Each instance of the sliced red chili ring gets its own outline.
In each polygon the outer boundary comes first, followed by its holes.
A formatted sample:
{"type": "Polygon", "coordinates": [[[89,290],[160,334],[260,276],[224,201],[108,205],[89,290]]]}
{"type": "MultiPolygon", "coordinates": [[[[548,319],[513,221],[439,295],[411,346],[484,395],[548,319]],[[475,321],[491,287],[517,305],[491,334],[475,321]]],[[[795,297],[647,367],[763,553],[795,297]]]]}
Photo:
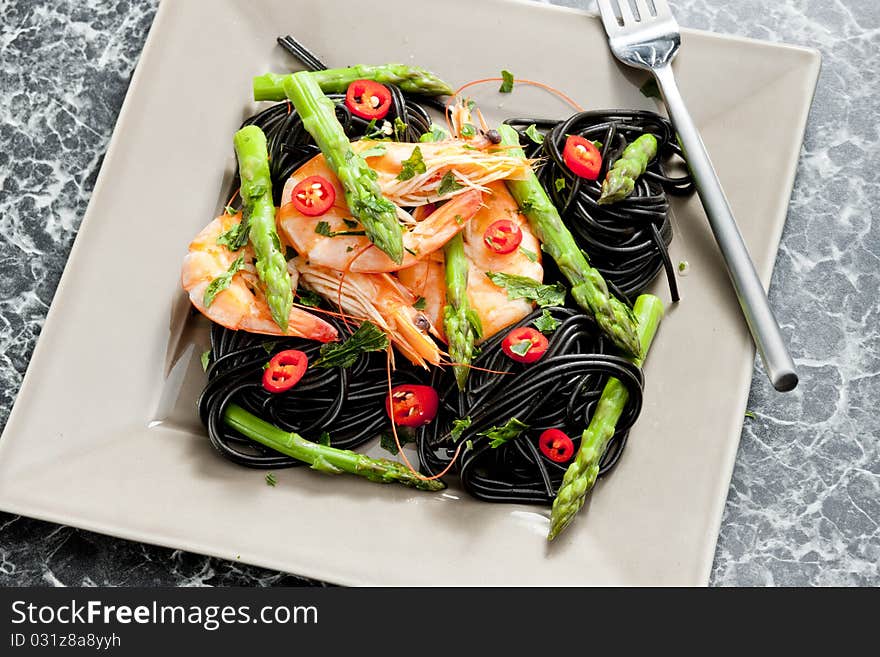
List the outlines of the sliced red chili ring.
{"type": "Polygon", "coordinates": [[[517,362],[532,363],[540,359],[547,351],[549,344],[548,339],[539,331],[530,327],[521,327],[511,330],[502,342],[502,349],[506,355],[517,362]]]}
{"type": "Polygon", "coordinates": [[[484,242],[489,249],[499,254],[507,254],[512,252],[517,249],[523,238],[522,231],[519,225],[512,221],[507,219],[503,219],[494,222],[488,227],[484,234],[483,238],[484,242]]]}
{"type": "Polygon", "coordinates": [[[272,357],[263,373],[262,382],[264,389],[272,393],[279,393],[289,390],[301,380],[308,367],[308,357],[304,352],[297,350],[285,350],[272,357]]]}
{"type": "Polygon", "coordinates": [[[571,459],[574,454],[574,444],[571,438],[561,430],[555,428],[551,428],[544,431],[539,438],[539,448],[543,455],[555,462],[562,463],[571,459]]]}
{"type": "Polygon", "coordinates": [[[316,175],[305,178],[295,186],[291,194],[291,201],[300,213],[307,216],[320,216],[327,212],[334,204],[336,197],[336,192],[332,183],[322,176],[316,175]]]}
{"type": "Polygon", "coordinates": [[[439,396],[435,389],[429,386],[408,384],[404,384],[393,388],[386,400],[386,411],[389,417],[397,426],[417,427],[431,422],[436,416],[439,406],[439,396]]]}
{"type": "Polygon", "coordinates": [[[392,102],[391,92],[386,86],[371,80],[360,79],[353,82],[348,86],[346,94],[346,106],[354,115],[367,120],[380,119],[384,118],[390,110],[392,102]]]}
{"type": "Polygon", "coordinates": [[[582,137],[575,135],[569,135],[566,141],[563,152],[563,159],[570,170],[580,177],[590,180],[597,180],[602,164],[602,155],[592,142],[582,137]]]}

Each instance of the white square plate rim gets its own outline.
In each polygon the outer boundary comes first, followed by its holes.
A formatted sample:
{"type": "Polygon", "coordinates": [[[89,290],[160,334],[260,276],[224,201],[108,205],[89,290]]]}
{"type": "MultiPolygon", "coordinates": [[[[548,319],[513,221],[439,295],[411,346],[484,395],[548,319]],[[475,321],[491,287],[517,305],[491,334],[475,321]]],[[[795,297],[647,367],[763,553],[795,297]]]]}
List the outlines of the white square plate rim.
{"type": "MultiPolygon", "coordinates": [[[[43,331],[44,335],[61,329],[55,325],[63,321],[58,317],[60,302],[65,296],[65,285],[75,265],[81,257],[90,227],[98,221],[92,218],[94,199],[102,195],[106,172],[116,166],[120,132],[119,127],[128,123],[130,114],[138,110],[130,100],[139,86],[144,61],[150,56],[160,35],[165,13],[172,2],[165,0],[160,7],[144,47],[142,59],[135,71],[118,119],[93,195],[47,316],[43,331]]],[[[230,552],[210,543],[191,539],[185,536],[167,536],[132,525],[104,522],[84,511],[78,516],[55,511],[51,508],[35,506],[9,496],[7,486],[0,488],[0,508],[6,511],[79,527],[132,540],[178,548],[229,559],[230,552]]],[[[22,421],[20,409],[31,395],[31,372],[50,356],[43,347],[46,341],[41,339],[36,347],[0,444],[0,464],[4,464],[3,457],[8,450],[12,428],[22,421]]],[[[345,584],[375,584],[370,578],[337,573],[332,567],[322,567],[314,562],[294,565],[296,573],[345,584]]],[[[710,38],[724,41],[802,51],[810,56],[811,70],[806,74],[818,77],[819,57],[817,52],[811,49],[763,42],[739,37],[713,35],[710,38]]],[[[528,6],[536,11],[567,12],[581,16],[585,13],[571,8],[534,4],[518,0],[502,0],[509,3],[528,6]]],[[[279,570],[292,570],[290,561],[261,557],[244,561],[279,570]]],[[[729,481],[717,482],[722,489],[715,516],[715,526],[720,525],[721,511],[729,481]]],[[[705,546],[708,556],[704,560],[702,581],[707,582],[715,540],[705,546]]],[[[729,447],[726,468],[729,478],[738,440],[729,447]]],[[[793,167],[784,186],[787,199],[795,171],[793,167]]],[[[784,221],[777,226],[776,234],[769,236],[775,249],[784,221]]],[[[683,30],[685,34],[709,34],[698,31],[683,30]]],[[[762,272],[764,280],[769,278],[769,268],[762,272]]],[[[121,432],[127,427],[118,427],[121,432]]]]}

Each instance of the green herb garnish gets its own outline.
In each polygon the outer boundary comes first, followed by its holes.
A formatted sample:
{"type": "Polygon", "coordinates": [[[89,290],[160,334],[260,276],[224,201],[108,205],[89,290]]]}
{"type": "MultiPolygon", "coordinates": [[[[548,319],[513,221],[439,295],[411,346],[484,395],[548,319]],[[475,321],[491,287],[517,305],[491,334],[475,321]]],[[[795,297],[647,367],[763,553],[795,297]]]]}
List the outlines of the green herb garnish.
{"type": "Polygon", "coordinates": [[[426,309],[426,301],[425,297],[420,296],[413,304],[413,308],[420,311],[426,309]]]}
{"type": "Polygon", "coordinates": [[[203,303],[205,307],[209,307],[218,293],[228,288],[231,283],[233,277],[244,265],[244,256],[239,256],[230,266],[227,272],[216,278],[207,286],[203,299],[203,303]]]}
{"type": "Polygon", "coordinates": [[[386,147],[381,145],[377,145],[369,148],[361,152],[360,154],[363,159],[366,159],[372,157],[376,157],[384,155],[386,152],[386,147]]]}
{"type": "Polygon", "coordinates": [[[274,473],[270,472],[265,475],[266,484],[272,487],[275,487],[277,483],[277,479],[274,473]]]}
{"type": "Polygon", "coordinates": [[[465,430],[471,426],[472,422],[470,416],[464,418],[453,420],[453,426],[450,432],[450,436],[454,442],[457,442],[461,437],[465,430]]]}
{"type": "Polygon", "coordinates": [[[210,348],[203,352],[200,357],[200,360],[203,371],[207,371],[210,362],[211,350],[210,348]]]}
{"type": "Polygon", "coordinates": [[[432,123],[431,132],[420,135],[419,141],[424,143],[441,141],[448,138],[448,133],[442,128],[432,123]]]}
{"type": "Polygon", "coordinates": [[[555,179],[554,185],[557,192],[559,192],[566,188],[566,182],[564,178],[560,177],[560,178],[555,179]]]}
{"type": "Polygon", "coordinates": [[[521,357],[525,357],[533,346],[533,342],[528,339],[524,339],[511,344],[510,349],[511,352],[521,357]]]}
{"type": "Polygon", "coordinates": [[[660,99],[662,98],[661,93],[656,80],[652,77],[645,82],[640,88],[640,92],[646,97],[660,99]]]}
{"type": "Polygon", "coordinates": [[[397,175],[397,179],[403,181],[412,179],[417,174],[424,174],[426,171],[426,167],[420,147],[416,146],[413,151],[410,157],[402,161],[401,172],[397,175]]]}
{"type": "Polygon", "coordinates": [[[299,298],[299,304],[310,307],[319,307],[322,298],[316,293],[310,290],[300,290],[296,293],[299,298]]]}
{"type": "MultiPolygon", "coordinates": [[[[364,235],[366,234],[364,230],[350,230],[332,231],[330,225],[327,221],[319,221],[315,228],[315,233],[328,237],[332,237],[349,235],[350,236],[364,235]]],[[[349,221],[346,221],[346,225],[348,225],[349,221]]],[[[355,225],[358,225],[354,222],[355,225]]]]}
{"type": "Polygon", "coordinates": [[[441,196],[455,192],[463,188],[463,185],[457,182],[455,175],[454,175],[451,170],[445,173],[442,178],[438,187],[437,193],[441,196]]]}
{"type": "Polygon", "coordinates": [[[397,445],[398,440],[402,447],[415,441],[415,435],[408,430],[408,427],[399,427],[397,433],[397,441],[396,442],[393,433],[382,433],[379,437],[379,443],[381,448],[393,455],[397,455],[399,452],[397,445]]]}
{"type": "Polygon", "coordinates": [[[566,290],[561,284],[547,285],[529,277],[503,273],[486,272],[487,277],[495,284],[506,289],[510,300],[523,299],[534,301],[540,306],[554,306],[564,304],[566,290]]]}
{"type": "Polygon", "coordinates": [[[501,73],[502,79],[502,83],[499,89],[499,92],[504,93],[511,93],[513,89],[514,85],[514,77],[512,73],[506,70],[502,70],[501,73]]]}
{"type": "Polygon", "coordinates": [[[755,413],[753,411],[747,410],[744,414],[746,418],[755,419],[756,417],[755,413]]]}
{"type": "Polygon", "coordinates": [[[337,367],[347,368],[352,366],[362,353],[386,350],[388,346],[388,336],[372,322],[365,321],[348,339],[340,343],[328,343],[321,346],[319,357],[311,366],[328,368],[337,367]]]}
{"type": "Polygon", "coordinates": [[[461,128],[461,133],[462,137],[469,138],[474,137],[477,133],[476,127],[469,123],[465,123],[461,128]]]}
{"type": "Polygon", "coordinates": [[[522,254],[526,256],[529,261],[533,262],[537,262],[538,254],[526,248],[521,246],[517,248],[522,254]]]}
{"type": "Polygon", "coordinates": [[[535,320],[534,324],[537,329],[543,333],[550,333],[556,330],[561,323],[553,317],[549,310],[544,309],[541,316],[535,320]]]}
{"type": "Polygon", "coordinates": [[[327,446],[331,446],[331,437],[328,431],[323,431],[320,435],[318,442],[321,445],[327,446]]]}
{"type": "Polygon", "coordinates": [[[395,117],[393,127],[395,140],[400,142],[405,135],[408,128],[408,125],[399,118],[401,117],[395,117]]]}
{"type": "Polygon", "coordinates": [[[249,232],[249,217],[244,214],[242,220],[234,225],[217,237],[216,242],[219,245],[224,246],[231,251],[238,251],[247,244],[249,232]]]}
{"type": "Polygon", "coordinates": [[[227,215],[234,216],[238,211],[230,205],[226,205],[224,209],[227,215]]]}
{"type": "Polygon", "coordinates": [[[542,144],[544,141],[544,135],[540,132],[538,130],[535,124],[530,124],[524,132],[528,136],[531,141],[537,144],[542,144]]]}
{"type": "MultiPolygon", "coordinates": [[[[483,432],[477,434],[489,438],[491,447],[496,448],[511,440],[515,439],[524,431],[530,427],[513,416],[504,426],[494,426],[483,432]]],[[[529,342],[525,341],[528,346],[532,346],[529,342]]]]}

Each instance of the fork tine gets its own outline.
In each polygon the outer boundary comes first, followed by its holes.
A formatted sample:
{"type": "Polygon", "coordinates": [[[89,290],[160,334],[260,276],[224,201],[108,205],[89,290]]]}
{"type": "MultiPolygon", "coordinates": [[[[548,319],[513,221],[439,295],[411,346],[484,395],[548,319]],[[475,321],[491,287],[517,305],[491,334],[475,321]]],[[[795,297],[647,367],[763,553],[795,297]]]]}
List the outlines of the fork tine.
{"type": "Polygon", "coordinates": [[[619,30],[620,28],[611,0],[597,0],[599,11],[607,34],[610,35],[619,30]]]}
{"type": "Polygon", "coordinates": [[[638,11],[640,22],[644,23],[653,20],[653,15],[649,6],[646,0],[634,0],[635,2],[636,10],[638,11]]]}
{"type": "Polygon", "coordinates": [[[657,18],[672,18],[672,13],[668,3],[666,0],[653,0],[657,18]]]}
{"type": "Polygon", "coordinates": [[[632,27],[636,23],[634,14],[630,5],[629,0],[617,0],[619,5],[624,27],[632,27]]]}

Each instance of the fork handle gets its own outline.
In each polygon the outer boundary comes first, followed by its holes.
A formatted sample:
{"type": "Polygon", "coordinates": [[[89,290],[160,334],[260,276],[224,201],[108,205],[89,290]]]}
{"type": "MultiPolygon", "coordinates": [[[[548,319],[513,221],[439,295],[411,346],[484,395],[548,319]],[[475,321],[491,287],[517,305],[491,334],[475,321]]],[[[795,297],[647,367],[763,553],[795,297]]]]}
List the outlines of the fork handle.
{"type": "Polygon", "coordinates": [[[798,379],[794,363],[789,353],[761,282],[758,276],[721,185],[699,133],[686,107],[675,80],[671,66],[667,65],[653,71],[666,104],[670,118],[676,131],[697,190],[707,215],[711,229],[718,244],[744,316],[771,383],[778,391],[790,391],[796,387],[798,379]]]}

